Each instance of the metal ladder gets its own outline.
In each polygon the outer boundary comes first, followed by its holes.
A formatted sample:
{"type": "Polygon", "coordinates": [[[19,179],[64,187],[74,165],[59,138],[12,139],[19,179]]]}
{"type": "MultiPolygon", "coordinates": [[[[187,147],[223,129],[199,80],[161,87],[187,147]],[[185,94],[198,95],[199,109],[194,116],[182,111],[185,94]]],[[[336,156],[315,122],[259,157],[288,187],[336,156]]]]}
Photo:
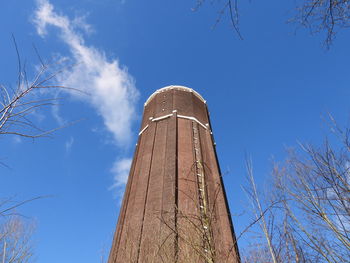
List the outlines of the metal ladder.
{"type": "Polygon", "coordinates": [[[214,258],[213,252],[214,250],[212,240],[210,225],[208,214],[209,213],[208,208],[208,204],[206,188],[205,175],[204,170],[201,153],[201,148],[199,135],[198,124],[194,121],[192,122],[193,132],[193,141],[195,157],[195,171],[197,179],[198,193],[198,202],[201,222],[202,230],[203,247],[204,257],[206,259],[205,263],[214,263],[214,258]]]}

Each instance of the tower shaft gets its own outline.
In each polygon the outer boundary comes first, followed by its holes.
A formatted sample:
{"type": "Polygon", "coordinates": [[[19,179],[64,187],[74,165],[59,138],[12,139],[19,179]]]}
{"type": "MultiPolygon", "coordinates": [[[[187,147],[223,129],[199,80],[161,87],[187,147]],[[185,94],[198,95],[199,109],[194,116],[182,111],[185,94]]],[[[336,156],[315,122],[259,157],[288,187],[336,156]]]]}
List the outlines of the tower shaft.
{"type": "Polygon", "coordinates": [[[145,103],[143,118],[138,140],[127,184],[108,263],[137,262],[143,263],[154,262],[177,262],[181,263],[190,262],[217,262],[221,263],[228,262],[236,263],[240,262],[239,255],[223,183],[217,159],[206,103],[200,95],[191,89],[179,86],[169,86],[155,92],[145,103]]]}

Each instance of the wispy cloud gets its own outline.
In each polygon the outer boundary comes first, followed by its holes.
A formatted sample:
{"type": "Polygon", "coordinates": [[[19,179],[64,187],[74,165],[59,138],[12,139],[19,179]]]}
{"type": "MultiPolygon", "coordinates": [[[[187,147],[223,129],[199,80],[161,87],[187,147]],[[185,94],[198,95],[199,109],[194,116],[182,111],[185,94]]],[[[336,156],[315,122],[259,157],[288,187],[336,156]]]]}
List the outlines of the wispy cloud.
{"type": "Polygon", "coordinates": [[[22,138],[19,136],[13,136],[13,142],[17,144],[21,143],[22,142],[22,138]]]}
{"type": "Polygon", "coordinates": [[[63,119],[59,112],[59,105],[56,104],[51,107],[51,112],[53,117],[60,126],[63,127],[66,121],[63,119]]]}
{"type": "MultiPolygon", "coordinates": [[[[69,62],[75,65],[71,70],[62,73],[58,75],[56,80],[61,85],[77,89],[89,94],[91,96],[83,96],[78,93],[71,93],[72,96],[88,101],[96,110],[103,119],[106,129],[113,135],[113,139],[116,144],[120,146],[126,146],[130,144],[132,122],[135,118],[135,106],[139,93],[135,86],[134,80],[125,67],[121,66],[117,59],[108,59],[104,52],[92,46],[87,45],[83,37],[83,32],[88,33],[92,31],[91,26],[87,24],[83,18],[76,18],[72,19],[55,11],[53,5],[47,0],[37,0],[37,8],[36,8],[33,21],[36,27],[37,32],[41,37],[45,37],[48,33],[48,28],[51,27],[58,29],[58,36],[67,46],[71,54],[69,62]]],[[[114,175],[114,182],[111,188],[118,189],[123,189],[128,177],[131,159],[118,159],[114,164],[111,171],[114,175]]],[[[63,122],[62,118],[59,114],[58,108],[53,108],[53,113],[58,122],[63,122]]],[[[66,149],[69,150],[74,142],[72,138],[66,144],[66,149]]]]}
{"type": "Polygon", "coordinates": [[[72,147],[74,142],[74,138],[71,136],[65,143],[65,149],[67,154],[70,153],[72,147]]]}
{"type": "Polygon", "coordinates": [[[119,196],[117,197],[120,197],[124,190],[124,187],[127,182],[128,177],[130,168],[131,166],[132,159],[128,158],[123,158],[125,159],[120,159],[116,160],[111,170],[111,171],[114,175],[114,182],[112,186],[111,185],[110,190],[116,190],[116,191],[119,196]]]}
{"type": "Polygon", "coordinates": [[[131,128],[132,122],[135,116],[135,105],[139,93],[135,86],[133,78],[128,72],[126,68],[121,66],[117,59],[108,59],[104,52],[86,44],[80,31],[91,31],[91,26],[84,22],[84,19],[80,18],[71,19],[64,15],[55,12],[54,7],[48,0],[37,0],[37,7],[33,20],[38,34],[43,37],[47,35],[49,26],[59,29],[59,37],[68,47],[71,53],[71,63],[75,65],[72,69],[57,75],[57,79],[63,86],[75,88],[91,95],[89,96],[83,96],[77,93],[72,93],[72,96],[76,96],[82,99],[88,100],[91,104],[103,118],[105,126],[113,135],[114,141],[119,145],[125,146],[130,143],[131,128]]]}

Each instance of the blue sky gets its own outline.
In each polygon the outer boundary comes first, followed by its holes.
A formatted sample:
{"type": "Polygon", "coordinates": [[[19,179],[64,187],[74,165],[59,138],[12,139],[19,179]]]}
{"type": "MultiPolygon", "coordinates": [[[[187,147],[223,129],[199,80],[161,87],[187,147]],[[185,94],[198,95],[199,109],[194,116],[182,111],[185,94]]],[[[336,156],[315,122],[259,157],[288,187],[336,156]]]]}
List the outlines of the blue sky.
{"type": "MultiPolygon", "coordinates": [[[[241,187],[245,182],[245,157],[248,153],[252,158],[256,178],[262,189],[272,165],[271,160],[284,160],[286,147],[295,146],[297,141],[319,143],[327,132],[327,126],[322,119],[329,111],[340,123],[345,124],[349,115],[349,65],[350,51],[348,47],[350,36],[347,31],[340,32],[329,52],[322,48],[323,34],[310,36],[308,31],[285,22],[292,16],[293,1],[244,1],[240,4],[242,41],[235,34],[226,15],[213,30],[220,6],[208,2],[194,13],[195,1],[176,0],[133,1],[129,0],[56,0],[28,1],[13,0],[0,3],[0,57],[0,83],[8,87],[15,86],[17,69],[16,52],[10,35],[14,34],[23,60],[27,61],[27,72],[33,76],[40,63],[32,47],[33,43],[45,61],[56,61],[65,59],[66,63],[78,63],[76,67],[57,76],[56,83],[80,89],[91,95],[63,91],[52,95],[65,97],[62,105],[36,113],[32,117],[41,127],[52,128],[74,120],[85,119],[76,124],[56,132],[53,137],[34,140],[4,136],[0,140],[0,157],[10,168],[0,167],[0,197],[13,197],[19,201],[41,195],[51,196],[22,206],[20,212],[36,223],[36,233],[34,237],[36,262],[43,263],[100,262],[100,256],[108,254],[119,211],[120,197],[128,167],[128,161],[132,156],[140,124],[143,103],[155,90],[168,85],[179,84],[195,89],[207,100],[230,206],[233,214],[238,215],[247,208],[241,187]]],[[[234,216],[235,229],[238,234],[247,224],[246,216],[234,216]]],[[[242,246],[248,241],[241,239],[242,246]]]]}

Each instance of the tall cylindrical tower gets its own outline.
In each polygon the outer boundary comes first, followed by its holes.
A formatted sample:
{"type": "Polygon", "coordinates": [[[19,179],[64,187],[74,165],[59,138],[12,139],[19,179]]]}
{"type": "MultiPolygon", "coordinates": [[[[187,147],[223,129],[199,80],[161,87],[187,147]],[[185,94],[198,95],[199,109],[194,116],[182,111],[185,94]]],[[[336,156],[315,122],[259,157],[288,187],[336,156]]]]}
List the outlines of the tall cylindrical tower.
{"type": "Polygon", "coordinates": [[[198,262],[238,263],[240,260],[227,200],[216,154],[206,102],[198,93],[191,89],[181,86],[168,86],[153,93],[145,103],[142,123],[125,193],[109,258],[109,263],[120,263],[137,262],[141,263],[160,262],[194,263],[198,262]]]}

